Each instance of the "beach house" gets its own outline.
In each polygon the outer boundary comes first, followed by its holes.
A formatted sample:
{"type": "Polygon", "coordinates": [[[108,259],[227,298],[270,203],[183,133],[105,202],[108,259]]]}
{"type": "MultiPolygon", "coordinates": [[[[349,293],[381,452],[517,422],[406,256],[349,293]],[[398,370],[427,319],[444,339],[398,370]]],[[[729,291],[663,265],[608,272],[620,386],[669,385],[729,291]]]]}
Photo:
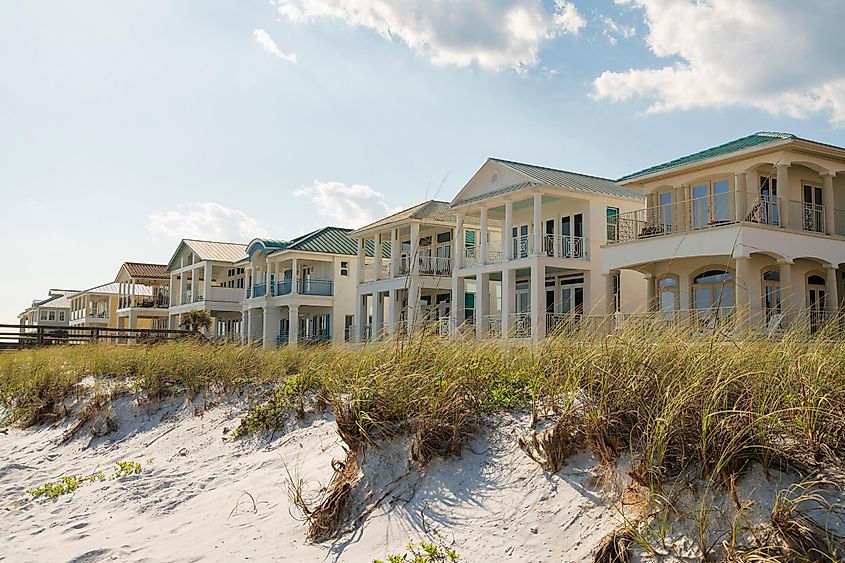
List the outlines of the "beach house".
{"type": "Polygon", "coordinates": [[[19,322],[22,330],[26,327],[46,326],[55,326],[62,327],[69,326],[70,314],[70,307],[68,296],[77,293],[77,290],[49,289],[47,298],[43,299],[34,300],[30,306],[18,315],[19,322]]]}
{"type": "Polygon", "coordinates": [[[82,291],[71,294],[68,297],[70,311],[69,325],[73,327],[82,326],[90,327],[117,328],[117,315],[120,287],[116,282],[105,283],[82,291]]]}
{"type": "Polygon", "coordinates": [[[247,259],[239,263],[245,270],[245,286],[241,305],[243,318],[242,328],[242,341],[269,347],[286,344],[348,341],[354,334],[357,255],[355,241],[349,236],[351,229],[325,227],[288,241],[265,239],[255,239],[246,246],[247,259]]]}
{"type": "Polygon", "coordinates": [[[452,272],[452,325],[454,330],[473,329],[479,338],[489,336],[541,340],[551,331],[562,330],[592,315],[599,317],[615,313],[632,313],[645,305],[646,289],[642,273],[632,270],[609,270],[605,265],[602,246],[617,237],[617,216],[643,209],[645,197],[641,191],[620,185],[609,179],[490,157],[452,200],[451,208],[455,215],[455,230],[467,235],[454,237],[452,272]],[[473,300],[465,299],[470,283],[475,288],[473,300]]]}
{"type": "Polygon", "coordinates": [[[168,320],[169,294],[169,284],[170,276],[167,272],[165,264],[153,264],[133,262],[125,262],[120,268],[115,280],[118,288],[117,328],[126,329],[166,329],[168,320]]]}
{"type": "Polygon", "coordinates": [[[190,311],[197,310],[208,312],[213,324],[207,334],[212,337],[227,338],[240,337],[242,313],[241,302],[244,298],[245,286],[245,267],[242,263],[247,259],[246,244],[184,239],[178,245],[166,268],[169,278],[169,329],[182,328],[182,316],[190,311]]]}
{"type": "Polygon", "coordinates": [[[845,259],[845,149],[777,132],[760,132],[630,174],[617,181],[628,191],[639,191],[648,203],[641,209],[619,211],[614,238],[609,236],[603,251],[603,272],[610,277],[617,272],[637,272],[646,276],[649,308],[662,321],[691,320],[711,325],[722,322],[742,328],[757,325],[770,332],[800,320],[813,331],[838,311],[844,293],[841,267],[845,259]]]}

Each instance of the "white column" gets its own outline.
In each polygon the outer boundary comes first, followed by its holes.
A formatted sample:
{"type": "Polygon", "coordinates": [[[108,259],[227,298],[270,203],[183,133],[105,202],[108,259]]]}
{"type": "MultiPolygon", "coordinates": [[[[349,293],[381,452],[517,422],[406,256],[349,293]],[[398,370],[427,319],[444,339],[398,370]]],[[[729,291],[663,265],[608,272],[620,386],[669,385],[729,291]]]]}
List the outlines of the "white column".
{"type": "Polygon", "coordinates": [[[538,255],[542,253],[543,247],[542,242],[543,236],[542,213],[542,194],[538,193],[533,195],[533,225],[534,229],[533,240],[533,254],[538,255]]]}
{"type": "Polygon", "coordinates": [[[479,235],[480,263],[483,264],[487,264],[488,262],[488,218],[488,209],[484,206],[482,206],[480,212],[480,230],[479,235]]]}
{"type": "Polygon", "coordinates": [[[205,301],[211,301],[212,281],[212,266],[210,262],[205,262],[204,279],[204,283],[203,294],[205,301]]]}
{"type": "Polygon", "coordinates": [[[384,300],[382,292],[374,292],[373,318],[372,327],[373,339],[375,340],[383,338],[385,333],[383,324],[384,318],[384,300]]]}
{"type": "Polygon", "coordinates": [[[272,348],[277,346],[277,342],[280,331],[280,326],[281,312],[279,307],[271,306],[264,307],[263,324],[263,348],[272,348]]]}
{"type": "Polygon", "coordinates": [[[749,290],[751,271],[751,261],[749,256],[735,256],[735,270],[736,274],[734,280],[735,287],[736,325],[736,330],[744,330],[748,327],[750,298],[749,295],[749,290]]]}
{"type": "Polygon", "coordinates": [[[366,307],[366,294],[358,294],[356,305],[356,315],[355,319],[356,325],[356,338],[358,342],[365,342],[365,332],[367,312],[366,307]]]}
{"type": "Polygon", "coordinates": [[[515,271],[505,266],[502,271],[501,304],[501,327],[503,340],[510,337],[512,322],[512,316],[515,312],[515,271]]]}
{"type": "Polygon", "coordinates": [[[383,254],[382,247],[382,233],[377,233],[375,239],[374,249],[373,272],[373,280],[377,280],[381,279],[382,254],[383,254]]]}
{"type": "Polygon", "coordinates": [[[823,197],[825,224],[825,231],[828,235],[832,235],[836,232],[835,227],[834,199],[833,184],[834,173],[826,173],[821,175],[823,187],[823,197]]]}
{"type": "Polygon", "coordinates": [[[399,306],[397,296],[398,292],[397,289],[390,289],[388,293],[388,320],[387,333],[392,337],[396,335],[399,321],[399,306]]]}
{"type": "Polygon", "coordinates": [[[412,334],[417,318],[420,299],[420,287],[418,277],[414,276],[411,280],[408,291],[407,324],[407,331],[409,335],[412,334]]]}
{"type": "Polygon", "coordinates": [[[793,261],[786,259],[778,260],[781,288],[781,309],[784,316],[784,325],[789,327],[789,322],[794,319],[798,311],[798,305],[795,297],[796,293],[793,283],[792,274],[792,267],[793,261]]]}
{"type": "Polygon", "coordinates": [[[826,281],[826,295],[825,308],[828,315],[832,316],[838,313],[839,306],[837,266],[831,265],[825,265],[826,281]]]}
{"type": "Polygon", "coordinates": [[[419,271],[419,235],[420,227],[419,223],[412,223],[410,229],[410,242],[411,270],[410,268],[411,275],[418,275],[419,271]]]}
{"type": "Polygon", "coordinates": [[[295,346],[298,342],[299,322],[299,305],[289,305],[288,310],[289,334],[288,343],[295,346]]]}
{"type": "Polygon", "coordinates": [[[610,270],[608,274],[604,274],[605,280],[605,313],[608,315],[614,315],[617,311],[615,305],[615,285],[614,280],[616,275],[618,275],[618,270],[610,270]]]}
{"type": "Polygon", "coordinates": [[[169,304],[171,307],[175,306],[179,304],[179,297],[176,292],[177,282],[175,273],[171,273],[170,277],[169,292],[169,304]]]}
{"type": "Polygon", "coordinates": [[[778,196],[782,202],[780,215],[780,219],[784,227],[789,227],[790,223],[791,199],[789,180],[789,165],[785,163],[778,163],[776,167],[777,188],[778,196]]]}
{"type": "Polygon", "coordinates": [[[364,281],[365,253],[365,239],[360,237],[357,241],[357,251],[356,274],[356,285],[361,285],[364,281]]]}
{"type": "Polygon", "coordinates": [[[299,295],[299,275],[298,260],[295,256],[291,260],[291,295],[299,295]]]}
{"type": "Polygon", "coordinates": [[[536,343],[545,338],[546,333],[546,322],[544,298],[545,275],[544,268],[538,260],[534,260],[531,266],[530,279],[530,304],[532,340],[536,343]]]}
{"type": "Polygon", "coordinates": [[[400,243],[398,235],[398,229],[391,229],[390,263],[390,277],[398,277],[399,273],[398,265],[400,254],[400,243]]]}
{"type": "Polygon", "coordinates": [[[646,308],[647,313],[659,310],[659,305],[656,300],[656,278],[651,274],[646,274],[645,279],[647,287],[646,308]]]}
{"type": "Polygon", "coordinates": [[[489,274],[478,273],[476,276],[475,315],[476,337],[480,339],[484,337],[487,333],[489,328],[488,323],[490,293],[489,286],[489,274]]]}
{"type": "Polygon", "coordinates": [[[454,236],[454,241],[453,258],[454,262],[453,271],[462,268],[464,264],[465,244],[464,224],[465,216],[463,212],[458,212],[456,215],[456,224],[454,236]]]}
{"type": "Polygon", "coordinates": [[[748,202],[746,187],[746,174],[738,173],[734,175],[735,216],[737,221],[742,221],[745,219],[748,202]]]}
{"type": "Polygon", "coordinates": [[[513,203],[510,199],[505,202],[505,214],[502,237],[502,241],[505,259],[506,260],[513,260],[513,243],[512,239],[513,221],[513,203]]]}

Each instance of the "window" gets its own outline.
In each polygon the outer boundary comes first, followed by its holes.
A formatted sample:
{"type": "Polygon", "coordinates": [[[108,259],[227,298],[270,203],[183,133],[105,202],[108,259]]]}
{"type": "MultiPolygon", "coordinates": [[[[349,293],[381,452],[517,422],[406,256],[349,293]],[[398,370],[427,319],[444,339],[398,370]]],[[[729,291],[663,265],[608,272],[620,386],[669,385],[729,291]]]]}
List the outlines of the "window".
{"type": "Polygon", "coordinates": [[[621,282],[620,273],[616,273],[613,277],[613,293],[614,297],[613,310],[614,313],[621,311],[621,282]]]}
{"type": "Polygon", "coordinates": [[[58,320],[61,322],[64,322],[65,320],[65,313],[64,311],[60,311],[58,320]]]}
{"type": "Polygon", "coordinates": [[[824,211],[822,195],[822,187],[806,184],[803,187],[802,229],[806,231],[823,233],[825,231],[824,220],[824,211]]]}
{"type": "Polygon", "coordinates": [[[618,222],[619,208],[607,207],[606,210],[607,234],[607,242],[613,242],[618,241],[618,222]]]}
{"type": "Polygon", "coordinates": [[[666,275],[656,279],[658,308],[659,312],[668,316],[672,316],[680,308],[679,289],[679,282],[677,276],[671,275],[666,275]]]}
{"type": "Polygon", "coordinates": [[[729,183],[728,179],[724,179],[692,186],[692,198],[693,228],[704,228],[716,224],[724,223],[730,221],[730,204],[729,183]]]}
{"type": "Polygon", "coordinates": [[[343,276],[348,276],[349,274],[349,262],[347,261],[341,261],[340,266],[340,275],[343,276]]]}
{"type": "Polygon", "coordinates": [[[779,225],[779,214],[777,194],[777,179],[769,176],[764,177],[760,177],[760,213],[759,222],[771,225],[779,225]]]}
{"type": "Polygon", "coordinates": [[[693,308],[701,312],[710,310],[716,312],[718,316],[728,313],[734,304],[734,289],[733,274],[721,269],[712,269],[699,274],[693,278],[693,308]]]}
{"type": "Polygon", "coordinates": [[[765,318],[767,323],[771,320],[771,317],[781,313],[781,283],[779,270],[775,269],[769,269],[763,272],[762,278],[763,296],[763,306],[765,314],[765,318]]]}
{"type": "Polygon", "coordinates": [[[44,310],[40,311],[40,320],[42,321],[46,321],[47,319],[47,311],[42,311],[44,310]]]}
{"type": "Polygon", "coordinates": [[[49,316],[49,321],[55,321],[56,319],[56,312],[51,310],[48,314],[49,316]]]}

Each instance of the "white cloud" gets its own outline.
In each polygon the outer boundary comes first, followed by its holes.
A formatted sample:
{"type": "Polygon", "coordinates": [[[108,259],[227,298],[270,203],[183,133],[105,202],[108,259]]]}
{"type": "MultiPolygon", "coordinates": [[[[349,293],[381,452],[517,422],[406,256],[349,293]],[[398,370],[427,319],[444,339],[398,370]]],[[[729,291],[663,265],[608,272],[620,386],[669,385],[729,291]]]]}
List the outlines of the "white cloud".
{"type": "Polygon", "coordinates": [[[315,205],[317,213],[332,226],[358,228],[396,211],[385,203],[385,196],[381,193],[366,185],[349,185],[339,182],[325,182],[315,181],[312,186],[300,188],[294,192],[294,196],[308,199],[315,205]]]}
{"type": "Polygon", "coordinates": [[[509,67],[523,69],[537,66],[540,47],[561,34],[577,34],[587,23],[572,3],[566,0],[555,0],[553,12],[546,9],[540,0],[463,0],[459,2],[423,0],[273,0],[282,15],[294,22],[306,22],[324,18],[337,19],[349,25],[372,29],[388,40],[398,38],[414,50],[426,54],[433,64],[465,67],[475,63],[483,68],[496,70],[509,67]]]}
{"type": "Polygon", "coordinates": [[[616,21],[612,18],[608,16],[601,16],[600,19],[603,29],[603,34],[612,45],[615,45],[620,37],[625,39],[632,37],[637,33],[633,26],[626,26],[616,21]]]}
{"type": "Polygon", "coordinates": [[[253,33],[255,40],[263,47],[265,51],[285,61],[293,63],[297,63],[297,58],[296,54],[290,53],[290,54],[282,52],[274,41],[264,29],[256,29],[253,33]]]}
{"type": "Polygon", "coordinates": [[[241,211],[227,207],[215,202],[205,202],[178,206],[175,210],[158,213],[150,215],[147,229],[151,232],[178,239],[191,238],[226,242],[230,241],[239,242],[246,242],[262,234],[258,222],[241,211]]]}
{"type": "Polygon", "coordinates": [[[649,31],[646,41],[655,56],[669,60],[662,68],[637,68],[622,72],[605,71],[594,82],[596,98],[616,101],[640,98],[651,100],[650,113],[703,107],[714,108],[733,106],[756,107],[772,113],[802,118],[825,112],[834,125],[845,126],[845,36],[840,29],[845,17],[845,2],[837,0],[696,0],[616,0],[620,4],[629,4],[643,10],[649,31]]]}

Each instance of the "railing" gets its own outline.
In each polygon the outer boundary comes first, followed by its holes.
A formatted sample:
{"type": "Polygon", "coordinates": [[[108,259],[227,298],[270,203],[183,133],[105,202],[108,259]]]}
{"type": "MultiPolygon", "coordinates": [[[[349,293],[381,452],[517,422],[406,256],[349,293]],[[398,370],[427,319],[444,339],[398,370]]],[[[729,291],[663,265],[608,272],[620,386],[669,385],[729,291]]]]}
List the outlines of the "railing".
{"type": "Polygon", "coordinates": [[[297,290],[300,295],[321,296],[333,296],[333,282],[330,280],[325,280],[307,279],[297,279],[297,290]]]}
{"type": "Polygon", "coordinates": [[[276,282],[272,284],[271,291],[271,296],[282,296],[290,294],[292,290],[292,281],[289,279],[284,279],[284,280],[276,282]]]}
{"type": "Polygon", "coordinates": [[[319,343],[330,342],[332,339],[331,333],[326,330],[315,333],[310,333],[300,332],[298,337],[300,342],[305,343],[319,343]]]}
{"type": "Polygon", "coordinates": [[[825,233],[825,206],[811,203],[795,201],[790,201],[790,224],[796,228],[809,232],[825,233]]]}
{"type": "Polygon", "coordinates": [[[282,333],[277,337],[276,342],[277,346],[280,346],[288,344],[289,340],[289,333],[285,332],[283,333],[282,333]]]}
{"type": "Polygon", "coordinates": [[[551,257],[570,259],[587,260],[587,247],[585,238],[565,235],[545,235],[544,242],[546,254],[551,257]]]}
{"type": "Polygon", "coordinates": [[[465,253],[464,266],[468,268],[477,266],[481,264],[481,256],[480,247],[475,246],[465,248],[465,253]]]}
{"type": "Polygon", "coordinates": [[[247,298],[257,298],[266,296],[267,289],[266,282],[264,283],[253,284],[251,291],[248,291],[247,298]]]}
{"type": "Polygon", "coordinates": [[[522,235],[514,237],[511,237],[512,251],[513,259],[518,259],[525,258],[533,254],[534,250],[534,246],[533,235],[522,235]]]}
{"type": "Polygon", "coordinates": [[[157,293],[152,296],[125,296],[119,297],[118,309],[133,308],[158,308],[167,309],[169,306],[169,294],[165,291],[157,293]]]}
{"type": "Polygon", "coordinates": [[[62,345],[81,344],[89,342],[105,342],[121,344],[146,343],[169,339],[196,335],[194,331],[184,330],[150,329],[127,329],[100,327],[89,327],[83,326],[73,327],[53,325],[44,325],[30,326],[0,324],[0,349],[26,348],[53,345],[62,345]]]}
{"type": "Polygon", "coordinates": [[[216,302],[239,303],[242,299],[243,293],[243,289],[217,286],[210,287],[210,294],[206,298],[207,300],[216,302]]]}
{"type": "Polygon", "coordinates": [[[433,276],[449,276],[452,272],[451,258],[439,256],[421,256],[420,259],[419,273],[422,275],[433,276]]]}
{"type": "Polygon", "coordinates": [[[834,209],[834,233],[839,236],[845,236],[845,210],[834,209]]]}
{"type": "Polygon", "coordinates": [[[609,240],[607,244],[611,244],[701,230],[739,222],[747,222],[782,227],[782,208],[780,199],[753,194],[726,192],[705,197],[671,203],[619,214],[615,218],[615,240],[609,240]]]}

